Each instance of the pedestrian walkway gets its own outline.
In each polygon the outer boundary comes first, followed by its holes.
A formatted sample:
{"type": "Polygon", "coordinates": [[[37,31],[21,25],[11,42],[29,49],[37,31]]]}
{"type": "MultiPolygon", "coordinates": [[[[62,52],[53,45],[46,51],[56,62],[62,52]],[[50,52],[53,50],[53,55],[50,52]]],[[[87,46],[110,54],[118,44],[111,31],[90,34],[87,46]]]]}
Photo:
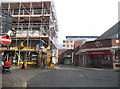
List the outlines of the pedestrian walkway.
{"type": "Polygon", "coordinates": [[[27,81],[34,77],[40,73],[46,72],[50,70],[49,69],[45,69],[35,68],[31,68],[33,67],[26,69],[22,69],[19,67],[11,67],[11,74],[3,74],[2,77],[2,86],[5,87],[26,87],[27,85],[27,81]]]}
{"type": "Polygon", "coordinates": [[[2,87],[25,87],[26,85],[25,86],[25,81],[24,81],[18,77],[13,74],[3,74],[2,77],[2,87]]]}
{"type": "Polygon", "coordinates": [[[105,70],[114,71],[113,69],[109,69],[101,68],[92,68],[82,67],[70,65],[57,65],[56,64],[55,69],[68,69],[72,70],[70,69],[80,70],[84,69],[85,70],[90,70],[97,71],[101,71],[105,70]]]}
{"type": "Polygon", "coordinates": [[[12,73],[16,70],[19,70],[21,68],[18,66],[11,66],[10,71],[11,69],[11,73],[6,74],[2,74],[2,85],[3,89],[5,87],[25,87],[26,85],[25,86],[25,81],[20,78],[17,76],[15,75],[17,74],[12,73]]]}

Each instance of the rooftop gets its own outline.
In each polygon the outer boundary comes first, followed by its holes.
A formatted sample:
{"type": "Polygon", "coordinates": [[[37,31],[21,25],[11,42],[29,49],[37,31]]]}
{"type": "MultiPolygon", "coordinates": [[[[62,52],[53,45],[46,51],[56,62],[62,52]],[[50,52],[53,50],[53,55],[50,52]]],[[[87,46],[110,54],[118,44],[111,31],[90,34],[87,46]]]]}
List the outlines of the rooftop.
{"type": "Polygon", "coordinates": [[[120,21],[117,23],[109,29],[98,38],[95,40],[100,40],[112,38],[120,38],[119,34],[120,36],[120,21]]]}
{"type": "Polygon", "coordinates": [[[66,36],[66,38],[98,38],[98,36],[66,36]]]}
{"type": "Polygon", "coordinates": [[[34,2],[47,1],[53,1],[51,0],[1,0],[1,2],[34,2]]]}

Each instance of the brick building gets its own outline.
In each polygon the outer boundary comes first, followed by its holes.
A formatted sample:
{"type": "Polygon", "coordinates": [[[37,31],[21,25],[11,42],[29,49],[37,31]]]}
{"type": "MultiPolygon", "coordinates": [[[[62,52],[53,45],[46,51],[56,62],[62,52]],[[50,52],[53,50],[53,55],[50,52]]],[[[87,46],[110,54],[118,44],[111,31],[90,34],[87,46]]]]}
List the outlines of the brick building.
{"type": "Polygon", "coordinates": [[[120,22],[119,22],[116,24],[104,33],[97,39],[94,41],[90,41],[83,44],[85,45],[82,45],[82,46],[76,54],[78,56],[79,54],[79,59],[75,59],[78,60],[79,60],[79,66],[90,67],[108,68],[118,69],[120,65],[120,39],[119,35],[120,31],[119,28],[120,30],[119,26],[120,22]]]}

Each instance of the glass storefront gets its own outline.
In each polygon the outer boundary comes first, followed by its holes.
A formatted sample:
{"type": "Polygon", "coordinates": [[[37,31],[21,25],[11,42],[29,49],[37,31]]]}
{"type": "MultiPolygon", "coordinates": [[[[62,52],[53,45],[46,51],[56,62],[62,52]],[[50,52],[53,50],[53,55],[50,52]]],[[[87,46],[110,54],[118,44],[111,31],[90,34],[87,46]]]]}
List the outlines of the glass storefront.
{"type": "Polygon", "coordinates": [[[103,67],[106,68],[104,67],[108,68],[112,68],[112,54],[90,54],[86,55],[88,56],[88,63],[89,67],[94,67],[101,68],[103,67]]]}
{"type": "Polygon", "coordinates": [[[114,68],[115,70],[119,70],[120,68],[120,49],[116,50],[115,51],[115,57],[114,64],[114,68]]]}
{"type": "Polygon", "coordinates": [[[120,63],[120,49],[118,50],[116,50],[115,53],[115,63],[120,63]]]}

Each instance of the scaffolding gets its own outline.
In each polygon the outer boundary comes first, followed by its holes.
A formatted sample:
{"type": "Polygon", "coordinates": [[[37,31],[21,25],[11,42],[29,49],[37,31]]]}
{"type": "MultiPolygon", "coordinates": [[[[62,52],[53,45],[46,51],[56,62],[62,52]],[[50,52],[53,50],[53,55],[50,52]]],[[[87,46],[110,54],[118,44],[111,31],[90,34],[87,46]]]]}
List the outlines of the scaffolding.
{"type": "MultiPolygon", "coordinates": [[[[54,5],[52,1],[50,0],[42,0],[44,1],[40,1],[34,2],[35,1],[27,2],[1,2],[2,10],[9,12],[12,17],[12,27],[11,29],[14,33],[14,35],[12,35],[12,42],[10,46],[9,44],[9,49],[6,50],[9,51],[7,50],[23,51],[27,52],[30,51],[40,51],[42,46],[43,46],[48,50],[49,48],[50,55],[53,57],[50,59],[57,59],[57,38],[58,38],[57,34],[58,30],[57,19],[56,17],[54,5]],[[20,48],[22,42],[23,46],[24,44],[24,49],[22,48],[20,48]]],[[[54,61],[55,63],[55,60],[54,61]]]]}

